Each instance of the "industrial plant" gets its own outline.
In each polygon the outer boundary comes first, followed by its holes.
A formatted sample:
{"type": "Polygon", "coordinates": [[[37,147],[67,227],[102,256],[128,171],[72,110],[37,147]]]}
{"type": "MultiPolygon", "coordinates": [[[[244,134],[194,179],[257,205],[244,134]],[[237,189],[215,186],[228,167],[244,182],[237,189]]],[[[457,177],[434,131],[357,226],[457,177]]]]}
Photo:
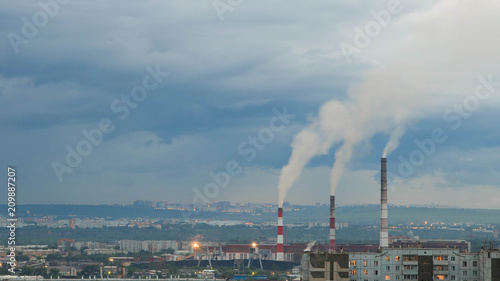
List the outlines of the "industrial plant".
{"type": "MultiPolygon", "coordinates": [[[[302,281],[322,281],[326,280],[337,281],[357,280],[364,281],[397,280],[417,280],[421,281],[442,280],[454,280],[487,281],[500,280],[500,249],[482,249],[479,253],[470,252],[470,247],[462,247],[467,242],[454,240],[444,241],[410,241],[403,243],[396,241],[389,243],[388,228],[388,221],[387,168],[387,158],[381,158],[381,200],[380,223],[380,241],[377,249],[366,249],[362,251],[345,246],[335,247],[335,230],[330,229],[330,246],[328,252],[321,249],[307,251],[302,255],[302,281]]],[[[335,197],[331,195],[330,206],[330,221],[335,228],[335,197]]]]}
{"type": "Polygon", "coordinates": [[[444,280],[456,281],[460,280],[481,281],[500,281],[500,249],[488,249],[484,248],[479,252],[471,252],[471,243],[464,240],[420,239],[389,237],[388,213],[387,160],[384,156],[381,160],[380,211],[380,237],[379,244],[351,244],[337,243],[335,233],[335,195],[330,196],[329,244],[320,244],[315,242],[298,244],[286,244],[284,237],[284,219],[287,219],[282,206],[278,205],[277,243],[273,244],[232,245],[228,244],[221,247],[220,254],[222,260],[231,260],[248,259],[250,264],[251,260],[258,260],[262,268],[262,260],[267,264],[271,262],[287,264],[301,262],[301,281],[354,281],[413,280],[417,281],[444,280]]]}

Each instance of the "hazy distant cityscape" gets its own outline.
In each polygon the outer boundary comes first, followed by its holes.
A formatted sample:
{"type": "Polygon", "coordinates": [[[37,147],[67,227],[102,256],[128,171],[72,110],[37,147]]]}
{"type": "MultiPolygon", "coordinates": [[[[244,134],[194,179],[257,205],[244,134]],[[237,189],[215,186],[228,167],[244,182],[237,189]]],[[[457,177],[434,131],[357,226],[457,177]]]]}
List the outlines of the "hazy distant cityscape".
{"type": "MultiPolygon", "coordinates": [[[[198,265],[220,261],[249,260],[253,244],[262,251],[261,260],[273,260],[273,248],[276,244],[277,204],[233,204],[227,201],[197,206],[174,203],[170,204],[165,201],[138,200],[129,205],[106,206],[102,205],[39,205],[19,206],[23,210],[18,219],[18,265],[21,269],[44,276],[62,276],[72,278],[89,275],[112,277],[123,275],[121,266],[126,265],[125,276],[132,278],[147,278],[152,275],[168,277],[172,275],[206,278],[209,273],[191,268],[192,264],[152,271],[148,265],[173,262],[185,263],[193,259],[196,251],[198,265]],[[94,216],[92,210],[99,207],[115,209],[102,217],[94,216]],[[181,217],[186,208],[190,210],[189,216],[181,217]],[[156,216],[149,211],[168,212],[156,216]],[[130,209],[131,213],[124,213],[123,209],[130,209]],[[223,236],[220,231],[227,232],[223,236]]],[[[498,247],[497,237],[500,226],[500,211],[458,209],[444,206],[389,206],[397,224],[390,224],[389,233],[393,244],[425,243],[429,245],[447,243],[462,252],[467,253],[479,250],[484,247],[498,247]],[[463,222],[471,213],[485,217],[490,223],[463,222]],[[444,220],[424,220],[431,213],[444,220]],[[407,218],[408,212],[414,215],[407,218]]],[[[280,270],[291,276],[293,271],[300,272],[297,264],[301,258],[300,251],[313,240],[326,245],[328,241],[327,231],[330,225],[323,217],[330,206],[318,203],[313,206],[294,205],[284,201],[283,210],[289,220],[284,225],[287,234],[285,244],[298,246],[298,251],[286,254],[285,260],[291,262],[280,270]]],[[[346,205],[337,207],[337,220],[335,224],[337,240],[357,245],[365,245],[366,250],[377,249],[379,227],[376,214],[366,220],[358,218],[377,209],[377,205],[346,205]]],[[[9,261],[9,248],[4,246],[0,251],[1,261],[6,265],[9,261]]],[[[232,277],[235,273],[231,266],[218,272],[232,277]]],[[[0,225],[5,230],[8,226],[8,218],[2,217],[0,225]]],[[[253,273],[259,270],[258,258],[254,263],[253,273]]],[[[271,271],[258,273],[281,272],[277,265],[271,271]]],[[[244,266],[237,271],[245,273],[244,266]]]]}

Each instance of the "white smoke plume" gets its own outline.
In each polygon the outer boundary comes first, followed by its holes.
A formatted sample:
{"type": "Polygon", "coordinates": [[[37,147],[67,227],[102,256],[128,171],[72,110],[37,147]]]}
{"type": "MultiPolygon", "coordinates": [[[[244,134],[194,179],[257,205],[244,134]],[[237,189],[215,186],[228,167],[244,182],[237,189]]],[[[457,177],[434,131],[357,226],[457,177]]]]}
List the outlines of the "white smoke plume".
{"type": "MultiPolygon", "coordinates": [[[[278,187],[279,191],[279,203],[284,200],[288,191],[299,177],[308,163],[313,157],[326,154],[334,145],[340,145],[335,154],[335,161],[331,174],[331,194],[333,195],[345,168],[359,145],[369,142],[374,135],[382,133],[391,135],[382,155],[386,156],[397,148],[400,138],[404,133],[409,121],[416,122],[426,117],[439,119],[445,110],[462,101],[465,97],[473,95],[478,83],[478,76],[488,77],[492,73],[494,82],[500,80],[500,74],[497,67],[500,61],[500,37],[494,35],[493,26],[500,26],[500,2],[491,0],[478,2],[468,1],[440,1],[428,10],[404,15],[391,23],[393,29],[386,31],[396,35],[377,39],[362,55],[377,63],[378,67],[366,71],[360,84],[351,86],[345,101],[330,100],[321,106],[317,117],[293,139],[292,152],[288,164],[282,168],[278,187]]],[[[494,99],[498,100],[498,96],[492,96],[488,103],[494,99]]]]}
{"type": "Polygon", "coordinates": [[[405,126],[401,125],[400,124],[391,134],[389,140],[386,145],[384,149],[382,157],[385,158],[393,151],[399,146],[399,141],[405,131],[405,126]]]}
{"type": "Polygon", "coordinates": [[[304,251],[306,252],[310,252],[312,248],[312,247],[316,245],[316,241],[313,241],[309,243],[306,247],[304,251]]]}

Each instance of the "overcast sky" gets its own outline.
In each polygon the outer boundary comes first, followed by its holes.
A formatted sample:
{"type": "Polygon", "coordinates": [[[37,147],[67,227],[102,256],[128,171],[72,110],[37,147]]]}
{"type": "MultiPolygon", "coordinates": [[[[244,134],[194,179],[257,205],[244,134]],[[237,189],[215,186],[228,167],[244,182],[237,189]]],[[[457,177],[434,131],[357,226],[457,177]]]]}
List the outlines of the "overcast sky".
{"type": "MultiPolygon", "coordinates": [[[[469,1],[381,1],[217,0],[117,1],[0,1],[0,97],[1,157],[4,168],[11,165],[17,168],[19,204],[71,203],[82,204],[126,204],[136,200],[162,200],[191,203],[201,194],[211,201],[278,203],[277,187],[281,168],[288,163],[295,135],[314,121],[322,105],[328,101],[349,101],[356,89],[372,86],[377,73],[392,73],[395,79],[382,82],[398,88],[398,98],[376,108],[387,115],[405,116],[405,131],[398,146],[388,157],[389,170],[397,178],[390,182],[389,202],[396,204],[432,204],[460,206],[471,208],[500,208],[499,83],[487,83],[478,99],[475,92],[482,78],[500,82],[499,3],[485,0],[482,4],[469,1]],[[441,133],[441,140],[428,154],[414,142],[432,138],[436,127],[441,133]],[[213,189],[217,182],[209,173],[236,172],[224,186],[213,189]],[[401,166],[413,157],[411,173],[401,166]],[[95,133],[89,138],[84,132],[102,132],[102,140],[95,133]],[[447,74],[434,79],[434,71],[447,74]],[[415,87],[427,91],[421,96],[415,87]],[[428,68],[412,67],[421,63],[428,68]],[[420,106],[397,107],[416,103],[420,106]]],[[[341,204],[379,203],[380,158],[392,130],[388,129],[371,135],[356,147],[337,188],[337,201],[341,204]]],[[[327,203],[330,192],[330,171],[339,145],[334,145],[324,154],[313,158],[287,195],[286,200],[297,204],[327,203]]],[[[331,117],[336,122],[346,117],[339,113],[331,117]]],[[[0,196],[6,198],[6,189],[0,196]]]]}

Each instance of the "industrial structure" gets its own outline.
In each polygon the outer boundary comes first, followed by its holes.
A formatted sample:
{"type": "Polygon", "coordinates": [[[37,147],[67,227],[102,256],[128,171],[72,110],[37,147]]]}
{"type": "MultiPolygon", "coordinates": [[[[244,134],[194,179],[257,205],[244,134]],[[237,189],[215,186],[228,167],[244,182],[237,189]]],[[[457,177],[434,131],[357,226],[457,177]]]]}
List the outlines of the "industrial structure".
{"type": "MultiPolygon", "coordinates": [[[[372,247],[359,251],[344,246],[341,251],[336,251],[340,246],[335,247],[335,232],[330,228],[330,238],[329,249],[326,251],[320,248],[304,252],[301,263],[302,271],[302,281],[376,281],[387,280],[420,281],[443,280],[456,281],[460,280],[469,281],[500,281],[500,249],[483,249],[478,253],[470,252],[470,243],[462,240],[426,240],[418,241],[407,239],[393,239],[389,244],[388,225],[387,169],[387,158],[381,158],[381,185],[380,242],[376,249],[372,247]]],[[[335,220],[335,198],[330,196],[330,223],[335,220]]]]}
{"type": "Polygon", "coordinates": [[[386,248],[389,246],[388,243],[388,209],[387,186],[387,158],[381,158],[381,203],[380,226],[380,248],[386,248]]]}
{"type": "Polygon", "coordinates": [[[279,206],[278,211],[278,217],[277,236],[277,249],[276,260],[281,261],[285,260],[284,259],[284,252],[283,225],[283,208],[279,206]]]}
{"type": "Polygon", "coordinates": [[[331,195],[333,196],[330,196],[330,216],[329,235],[329,247],[330,251],[335,251],[336,249],[336,247],[335,242],[336,244],[335,237],[335,196],[331,195]]]}
{"type": "MultiPolygon", "coordinates": [[[[302,270],[302,281],[381,281],[385,280],[408,281],[428,281],[432,280],[467,281],[500,281],[500,249],[484,249],[479,252],[471,252],[471,243],[464,240],[418,239],[402,236],[395,237],[389,236],[388,229],[387,159],[382,157],[381,161],[380,208],[380,239],[378,244],[357,244],[337,243],[335,229],[335,195],[330,195],[329,230],[329,243],[321,245],[317,243],[287,244],[284,238],[283,209],[280,204],[278,211],[277,236],[276,243],[265,243],[210,245],[203,243],[196,243],[193,247],[193,254],[184,258],[197,260],[199,265],[202,260],[233,261],[237,264],[262,268],[269,267],[271,263],[291,266],[300,263],[302,270]]],[[[124,243],[123,247],[130,245],[124,243]]]]}

